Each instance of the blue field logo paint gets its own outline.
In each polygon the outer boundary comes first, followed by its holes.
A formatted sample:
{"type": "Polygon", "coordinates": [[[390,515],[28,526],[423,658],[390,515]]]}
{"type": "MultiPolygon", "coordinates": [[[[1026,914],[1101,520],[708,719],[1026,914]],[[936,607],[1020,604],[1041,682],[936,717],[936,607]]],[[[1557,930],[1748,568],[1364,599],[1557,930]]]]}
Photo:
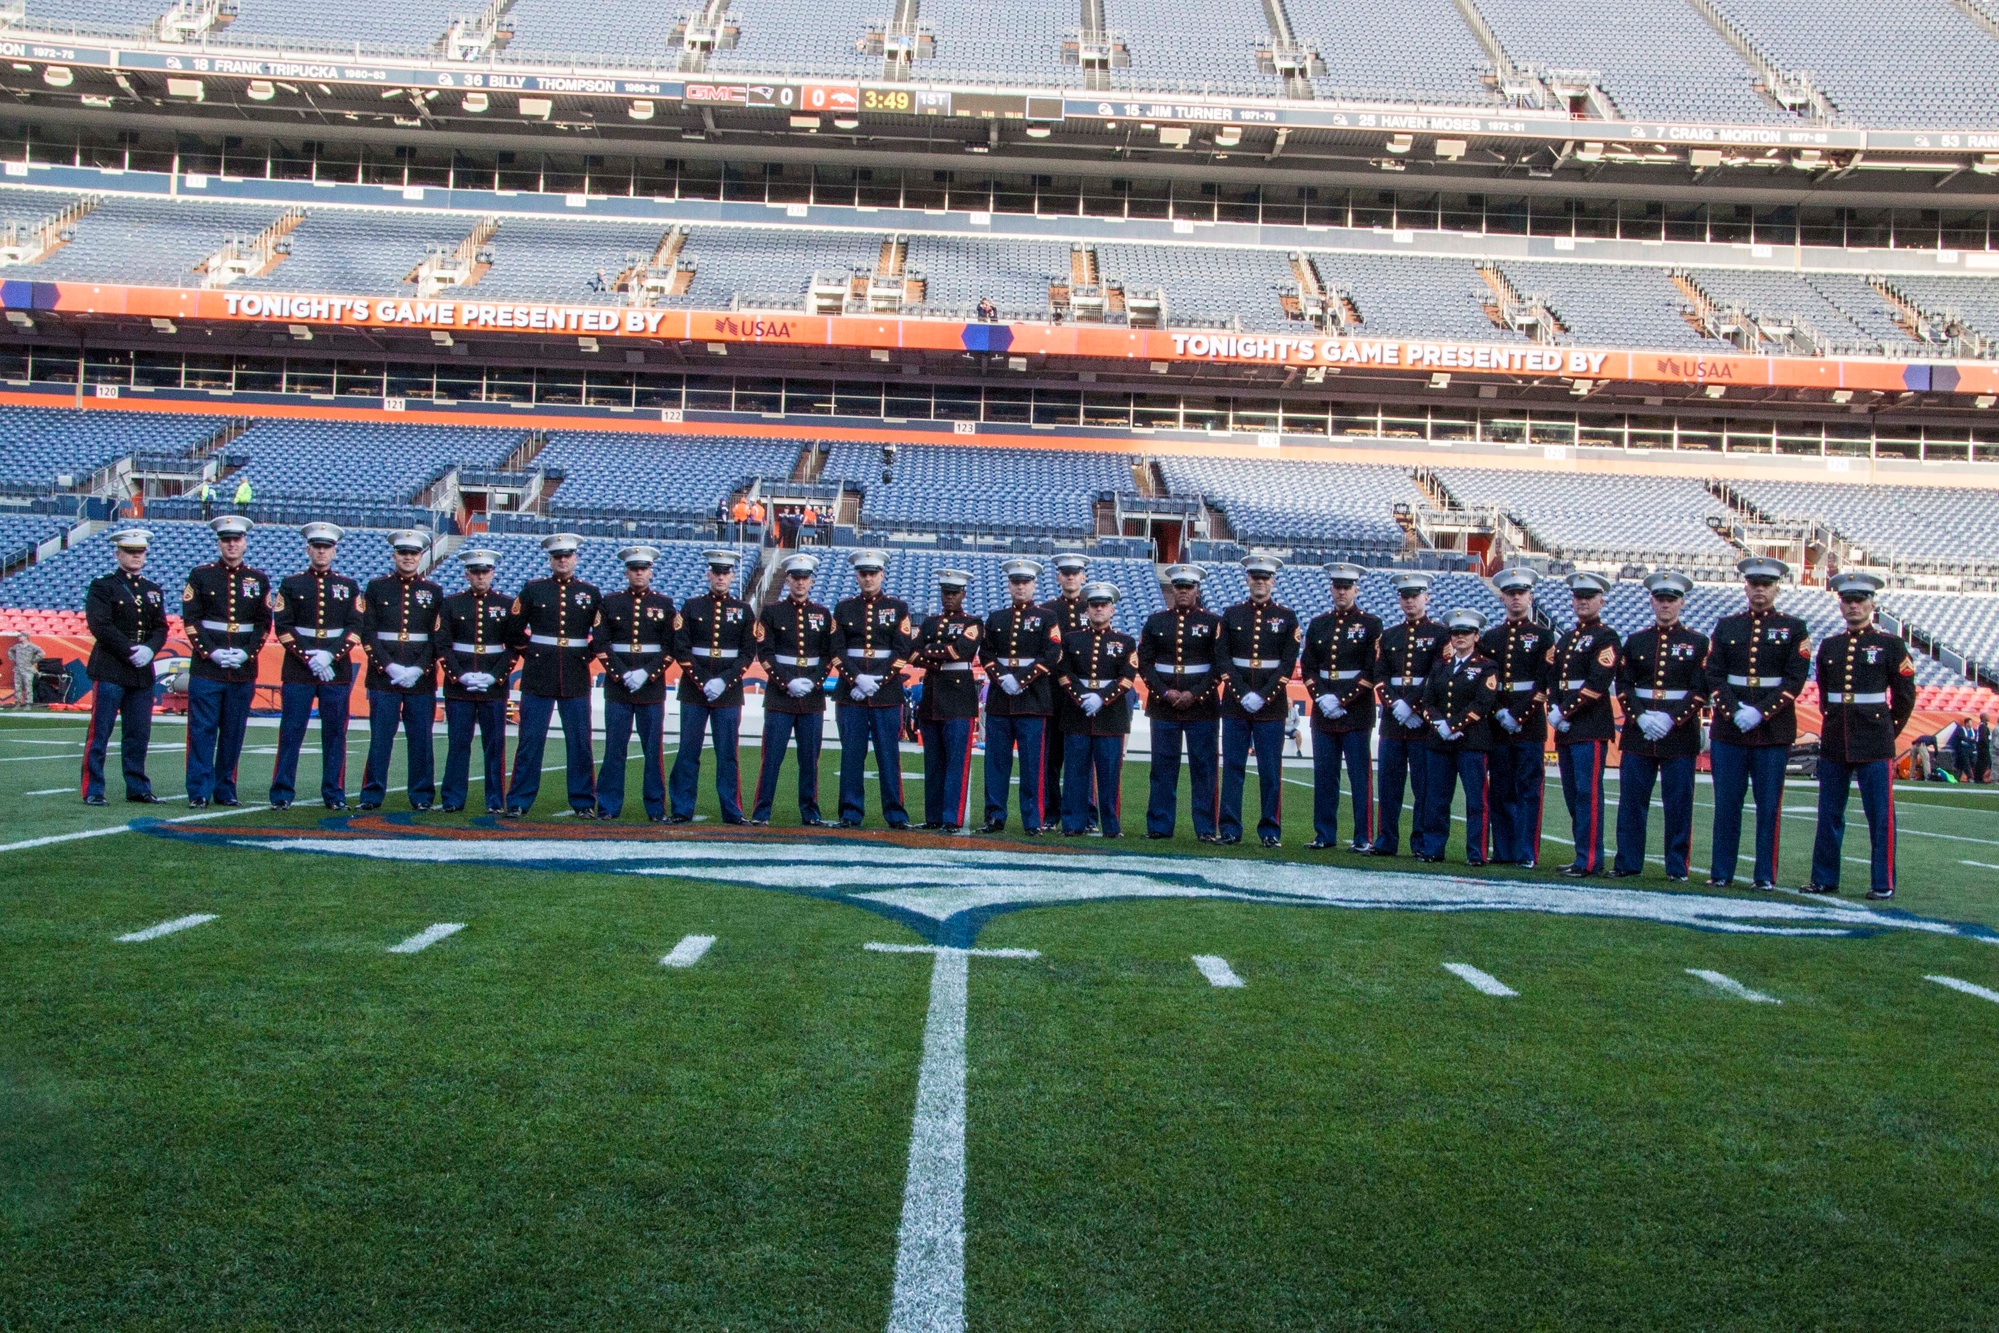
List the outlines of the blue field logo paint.
{"type": "Polygon", "coordinates": [[[1983,925],[1942,921],[1817,898],[1766,895],[1739,897],[1592,885],[1558,884],[1217,857],[1108,852],[1037,852],[1016,845],[980,847],[937,839],[893,841],[877,835],[740,837],[632,830],[624,837],[599,829],[474,829],[420,826],[407,819],[327,819],[320,829],[147,827],[154,835],[196,844],[429,865],[638,875],[744,885],[845,902],[906,924],[933,944],[970,947],[986,920],[1007,912],[1085,902],[1204,898],[1293,906],[1438,912],[1501,911],[1627,919],[1724,933],[1816,938],[1856,938],[1906,930],[1999,943],[1999,933],[1983,925]]]}

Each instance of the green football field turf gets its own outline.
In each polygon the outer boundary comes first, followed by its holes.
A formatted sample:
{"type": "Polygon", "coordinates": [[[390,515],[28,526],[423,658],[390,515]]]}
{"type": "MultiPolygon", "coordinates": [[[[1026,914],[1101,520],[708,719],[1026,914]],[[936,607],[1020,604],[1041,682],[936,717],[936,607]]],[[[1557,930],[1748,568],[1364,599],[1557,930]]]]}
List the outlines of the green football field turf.
{"type": "MultiPolygon", "coordinates": [[[[0,717],[0,1328],[884,1328],[889,1316],[933,961],[862,947],[920,939],[907,923],[844,901],[711,878],[310,855],[121,832],[137,807],[84,808],[75,796],[80,719],[0,717]],[[140,943],[116,937],[193,913],[214,920],[140,943]],[[418,953],[388,951],[435,922],[465,927],[418,953]],[[659,964],[688,935],[716,937],[692,967],[659,964]]],[[[963,1307],[968,1328],[1985,1328],[1999,1278],[1999,1004],[1925,980],[1940,975],[1999,990],[1999,949],[1982,937],[1891,929],[1857,938],[1733,934],[1653,921],[1545,912],[1372,910],[1202,898],[1110,899],[1011,911],[986,921],[976,944],[1039,954],[968,961],[963,1307]],[[1518,994],[1486,995],[1442,966],[1471,963],[1518,994]],[[1193,956],[1222,957],[1245,985],[1211,987],[1193,956]],[[1781,1004],[1750,1002],[1687,973],[1709,969],[1781,1004]]],[[[1899,913],[1999,927],[1999,793],[1902,787],[1899,913]]],[[[957,840],[1031,870],[1078,853],[1311,864],[1364,884],[1466,875],[1457,845],[1443,868],[1309,853],[1309,769],[1287,769],[1285,849],[1197,846],[1141,839],[1146,765],[1127,766],[1125,840],[957,840]]],[[[560,768],[545,773],[539,814],[584,846],[646,836],[633,763],[621,829],[563,819],[560,768]]],[[[320,829],[318,803],[285,811],[206,812],[184,829],[320,829]]],[[[255,727],[243,768],[245,800],[261,805],[274,730],[255,727]]],[[[180,792],[179,729],[159,727],[152,773],[162,795],[180,792]]],[[[1785,819],[1783,882],[1805,879],[1812,818],[1785,819]]],[[[731,854],[781,871],[804,845],[774,837],[737,843],[731,854]]],[[[1568,829],[1550,772],[1545,864],[1563,860],[1568,829]]],[[[1706,859],[1709,787],[1698,788],[1695,891],[1706,859]]],[[[1550,871],[1481,873],[1586,894],[1550,871]]],[[[1857,912],[1866,866],[1848,864],[1844,904],[1857,912]]],[[[1846,854],[1868,854],[1856,797],[1846,854]]],[[[1814,791],[1793,778],[1785,805],[1806,812],[1814,791]]],[[[473,817],[429,815],[419,825],[471,830],[473,817]]],[[[882,888],[904,873],[881,839],[882,888]]],[[[837,765],[827,753],[821,795],[830,815],[837,765]]],[[[795,822],[788,769],[776,823],[795,822]]],[[[1637,887],[1672,895],[1656,864],[1637,887]]]]}

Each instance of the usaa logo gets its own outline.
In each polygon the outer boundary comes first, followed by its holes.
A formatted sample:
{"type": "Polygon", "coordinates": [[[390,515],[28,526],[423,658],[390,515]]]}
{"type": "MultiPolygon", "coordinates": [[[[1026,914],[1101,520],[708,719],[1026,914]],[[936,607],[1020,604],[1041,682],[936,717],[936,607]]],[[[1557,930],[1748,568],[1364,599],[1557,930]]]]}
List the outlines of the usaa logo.
{"type": "Polygon", "coordinates": [[[725,315],[717,320],[717,327],[720,332],[731,336],[747,338],[787,338],[793,335],[789,320],[740,319],[725,315]]]}

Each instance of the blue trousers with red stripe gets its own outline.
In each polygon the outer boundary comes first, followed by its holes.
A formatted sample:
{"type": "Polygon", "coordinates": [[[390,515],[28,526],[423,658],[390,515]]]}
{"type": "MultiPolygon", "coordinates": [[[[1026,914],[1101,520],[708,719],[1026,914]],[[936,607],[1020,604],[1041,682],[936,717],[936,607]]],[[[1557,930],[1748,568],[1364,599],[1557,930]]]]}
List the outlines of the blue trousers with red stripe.
{"type": "Polygon", "coordinates": [[[359,796],[363,804],[380,804],[386,795],[390,763],[399,728],[406,738],[406,795],[413,808],[428,809],[434,799],[434,727],[436,707],[436,694],[368,690],[370,713],[370,742],[364,767],[364,782],[359,796]]]}
{"type": "Polygon", "coordinates": [[[1893,892],[1896,878],[1895,849],[1896,835],[1892,780],[1887,759],[1852,764],[1838,763],[1820,758],[1817,773],[1819,785],[1818,818],[1812,865],[1812,883],[1833,888],[1839,887],[1847,804],[1851,785],[1857,781],[1870,834],[1870,890],[1877,892],[1893,892]]]}
{"type": "Polygon", "coordinates": [[[597,809],[601,818],[615,819],[622,813],[629,740],[636,729],[643,760],[642,797],[648,818],[658,820],[666,814],[663,751],[664,703],[637,705],[605,700],[605,748],[596,785],[597,809]]]}
{"type": "Polygon", "coordinates": [[[818,777],[824,718],[824,712],[792,713],[766,710],[762,741],[759,777],[752,819],[767,823],[771,816],[786,749],[795,739],[798,771],[798,801],[801,823],[817,824],[821,818],[818,796],[818,777]]]}
{"type": "Polygon", "coordinates": [[[226,803],[237,801],[237,770],[255,690],[255,681],[229,682],[194,676],[189,681],[186,765],[186,792],[190,801],[213,799],[226,803]]]}
{"type": "Polygon", "coordinates": [[[1523,865],[1539,862],[1545,780],[1545,750],[1542,741],[1497,744],[1488,754],[1488,798],[1492,861],[1523,865]]]}
{"type": "Polygon", "coordinates": [[[1006,821],[1016,748],[1020,759],[1019,804],[1023,829],[1037,830],[1047,826],[1049,813],[1044,806],[1043,778],[1046,771],[1047,718],[1042,716],[998,715],[989,713],[986,719],[985,810],[987,823],[1006,821]]]}
{"type": "Polygon", "coordinates": [[[1342,733],[1312,732],[1314,775],[1314,828],[1316,840],[1330,844],[1339,843],[1338,822],[1342,765],[1350,782],[1353,826],[1352,843],[1371,843],[1373,836],[1373,776],[1369,730],[1361,729],[1342,733]]]}
{"type": "Polygon", "coordinates": [[[325,805],[335,808],[345,803],[344,776],[351,693],[349,683],[284,683],[281,688],[281,720],[269,796],[272,804],[289,803],[294,799],[297,768],[314,704],[318,706],[321,722],[322,781],[320,794],[325,805]]]}
{"type": "Polygon", "coordinates": [[[1626,874],[1642,872],[1649,833],[1649,810],[1655,779],[1660,789],[1664,818],[1664,861],[1669,877],[1686,878],[1689,866],[1696,758],[1691,755],[1660,758],[1625,751],[1621,755],[1615,869],[1626,874]]]}
{"type": "Polygon", "coordinates": [[[1558,761],[1564,798],[1569,814],[1575,847],[1574,866],[1585,874],[1600,874],[1605,867],[1603,814],[1604,804],[1603,781],[1609,741],[1583,741],[1558,745],[1558,761]]]}
{"type": "Polygon", "coordinates": [[[919,731],[924,759],[925,782],[924,799],[925,822],[955,828],[965,823],[971,761],[972,719],[919,720],[919,731]]]}
{"type": "Polygon", "coordinates": [[[1102,835],[1106,837],[1121,837],[1121,771],[1125,736],[1094,736],[1072,732],[1064,736],[1065,762],[1062,823],[1065,834],[1081,834],[1087,828],[1093,777],[1097,795],[1096,810],[1102,835]]]}
{"type": "Polygon", "coordinates": [[[595,778],[592,760],[592,723],[590,699],[588,695],[559,698],[523,692],[520,701],[520,718],[513,771],[505,808],[525,813],[534,806],[541,780],[542,760],[552,717],[559,713],[565,738],[567,793],[572,810],[585,815],[595,812],[595,778]]]}
{"type": "Polygon", "coordinates": [[[91,721],[83,768],[82,794],[86,799],[104,796],[104,765],[113,724],[121,725],[121,760],[127,796],[151,795],[151,785],[145,769],[152,725],[153,687],[128,688],[109,681],[97,681],[94,688],[91,721]]]}
{"type": "Polygon", "coordinates": [[[1219,719],[1184,721],[1156,718],[1151,720],[1151,769],[1147,819],[1147,833],[1171,835],[1177,824],[1177,795],[1183,739],[1190,778],[1191,822],[1197,837],[1215,837],[1219,815],[1217,778],[1219,719]]]}
{"type": "Polygon", "coordinates": [[[447,732],[447,752],[439,794],[441,806],[455,810],[466,806],[469,788],[471,749],[476,728],[482,747],[485,807],[490,813],[504,807],[506,792],[505,746],[506,724],[506,699],[468,700],[446,698],[445,705],[447,732]]]}
{"type": "Polygon", "coordinates": [[[1284,739],[1284,720],[1254,721],[1230,717],[1222,720],[1222,754],[1223,762],[1219,835],[1225,839],[1238,838],[1243,834],[1242,811],[1249,753],[1254,748],[1259,779],[1261,808],[1257,828],[1258,837],[1281,837],[1282,750],[1284,739]]]}
{"type": "Polygon", "coordinates": [[[1435,746],[1424,751],[1428,772],[1424,806],[1417,812],[1418,820],[1412,831],[1412,851],[1421,856],[1442,857],[1449,841],[1453,800],[1459,785],[1464,789],[1467,828],[1466,859],[1472,866],[1485,864],[1488,854],[1488,765],[1486,752],[1435,746]]]}
{"type": "Polygon", "coordinates": [[[1735,879],[1744,802],[1753,786],[1756,809],[1754,883],[1775,883],[1780,852],[1780,832],[1785,771],[1789,751],[1786,745],[1746,746],[1717,741],[1712,743],[1710,755],[1716,809],[1712,832],[1712,878],[1726,883],[1735,879]]]}
{"type": "Polygon", "coordinates": [[[879,707],[842,703],[837,705],[836,720],[842,751],[839,785],[839,818],[858,823],[865,817],[865,763],[870,747],[875,753],[881,813],[890,828],[908,828],[909,820],[904,803],[900,767],[900,744],[901,708],[896,706],[879,707]]]}
{"type": "Polygon", "coordinates": [[[723,823],[734,824],[745,822],[741,807],[738,753],[742,706],[713,707],[682,701],[680,705],[680,741],[669,784],[671,812],[675,818],[688,819],[694,815],[704,737],[712,735],[716,762],[716,789],[723,823]]]}
{"type": "Polygon", "coordinates": [[[1400,819],[1406,784],[1412,799],[1412,845],[1425,800],[1429,768],[1424,754],[1426,748],[1420,740],[1391,734],[1393,728],[1384,725],[1377,746],[1378,781],[1376,832],[1373,846],[1374,854],[1392,856],[1399,850],[1400,819]]]}

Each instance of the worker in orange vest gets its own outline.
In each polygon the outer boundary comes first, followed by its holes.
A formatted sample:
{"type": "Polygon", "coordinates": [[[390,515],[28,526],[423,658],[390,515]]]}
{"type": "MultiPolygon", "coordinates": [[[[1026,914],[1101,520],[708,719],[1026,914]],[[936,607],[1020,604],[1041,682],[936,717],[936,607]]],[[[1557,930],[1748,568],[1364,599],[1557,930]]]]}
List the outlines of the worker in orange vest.
{"type": "Polygon", "coordinates": [[[746,499],[740,497],[735,501],[731,511],[731,517],[735,525],[734,540],[740,541],[742,536],[742,527],[749,517],[750,509],[746,499]]]}

